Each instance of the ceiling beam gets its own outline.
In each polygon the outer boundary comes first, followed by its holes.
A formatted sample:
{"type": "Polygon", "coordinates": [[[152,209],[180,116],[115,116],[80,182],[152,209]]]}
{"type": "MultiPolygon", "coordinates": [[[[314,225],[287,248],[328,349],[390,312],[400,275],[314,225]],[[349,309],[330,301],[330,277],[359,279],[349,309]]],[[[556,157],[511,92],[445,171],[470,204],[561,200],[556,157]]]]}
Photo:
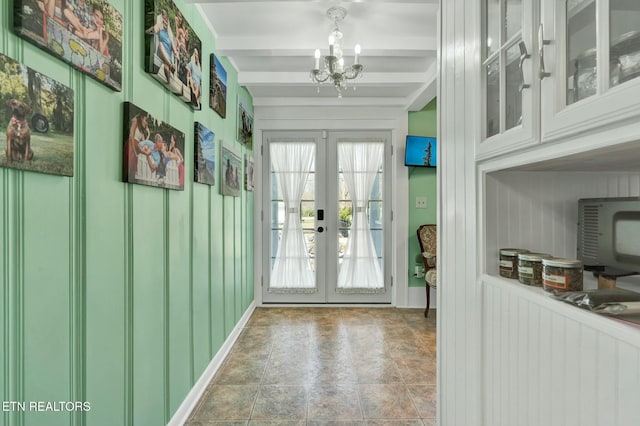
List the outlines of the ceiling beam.
{"type": "MultiPolygon", "coordinates": [[[[343,3],[378,3],[407,4],[438,4],[440,0],[342,0],[343,3]]],[[[256,3],[275,2],[275,0],[186,0],[186,3],[215,4],[225,4],[248,3],[256,3]]],[[[306,0],[305,3],[321,3],[327,0],[306,0]]],[[[281,2],[303,2],[300,0],[278,0],[281,2]]]]}
{"type": "MultiPolygon", "coordinates": [[[[259,49],[249,48],[245,49],[219,48],[216,49],[216,54],[220,56],[235,57],[308,57],[312,58],[316,47],[311,47],[303,49],[259,49]]],[[[437,52],[435,49],[431,50],[427,49],[420,50],[414,49],[401,49],[371,49],[363,50],[361,54],[361,58],[372,57],[413,57],[418,58],[428,56],[435,57],[437,52]]],[[[344,49],[343,53],[345,57],[350,57],[354,56],[354,49],[344,49]]]]}
{"type": "Polygon", "coordinates": [[[407,99],[403,97],[390,98],[386,97],[382,98],[378,97],[346,97],[341,98],[335,97],[257,97],[253,98],[253,107],[270,107],[293,106],[301,107],[316,106],[349,106],[368,107],[375,106],[398,107],[406,107],[407,99]]]}
{"type": "MultiPolygon", "coordinates": [[[[311,56],[316,48],[320,48],[323,53],[323,49],[328,51],[328,46],[323,46],[297,38],[292,38],[285,40],[281,37],[222,37],[217,38],[217,52],[223,56],[311,56]]],[[[411,37],[394,38],[392,35],[388,37],[381,37],[377,40],[362,41],[362,56],[402,56],[406,57],[426,55],[437,52],[437,41],[435,36],[411,37]]],[[[346,55],[353,55],[353,47],[346,47],[344,51],[346,55]]]]}
{"type": "MultiPolygon", "coordinates": [[[[238,75],[238,84],[248,86],[258,86],[277,85],[281,86],[304,85],[310,85],[309,72],[240,72],[238,75]]],[[[357,86],[384,86],[388,87],[401,86],[408,84],[424,84],[429,81],[426,73],[371,72],[370,72],[365,74],[357,80],[357,86]]]]}

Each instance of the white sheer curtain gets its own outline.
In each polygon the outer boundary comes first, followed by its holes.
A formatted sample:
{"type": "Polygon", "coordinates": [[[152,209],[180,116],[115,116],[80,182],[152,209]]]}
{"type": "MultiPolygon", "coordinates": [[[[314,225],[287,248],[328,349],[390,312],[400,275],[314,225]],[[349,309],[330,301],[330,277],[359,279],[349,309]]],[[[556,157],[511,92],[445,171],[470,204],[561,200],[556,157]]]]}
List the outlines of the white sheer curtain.
{"type": "Polygon", "coordinates": [[[270,146],[271,163],[284,203],[284,220],[282,234],[278,243],[277,253],[270,280],[269,291],[296,292],[312,292],[316,289],[315,278],[307,251],[300,219],[300,205],[307,179],[313,167],[315,155],[315,144],[309,143],[272,142],[270,146]]]}
{"type": "Polygon", "coordinates": [[[377,173],[382,163],[384,151],[384,143],[371,143],[345,142],[338,144],[338,159],[352,203],[352,222],[348,240],[339,273],[337,288],[339,292],[379,292],[384,291],[384,281],[371,234],[367,213],[368,202],[377,173]]]}

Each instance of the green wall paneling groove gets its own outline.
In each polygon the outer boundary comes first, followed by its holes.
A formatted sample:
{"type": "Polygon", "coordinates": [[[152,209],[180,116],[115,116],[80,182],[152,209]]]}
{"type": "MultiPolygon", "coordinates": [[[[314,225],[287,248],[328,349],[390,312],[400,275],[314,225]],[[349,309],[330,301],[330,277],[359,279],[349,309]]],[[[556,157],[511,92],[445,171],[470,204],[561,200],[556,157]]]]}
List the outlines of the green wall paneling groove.
{"type": "MultiPolygon", "coordinates": [[[[409,167],[409,225],[408,233],[409,239],[408,243],[409,251],[408,263],[409,287],[425,287],[424,278],[414,278],[416,264],[415,259],[420,253],[416,232],[420,224],[436,223],[437,213],[437,186],[436,169],[431,168],[409,167]],[[416,209],[416,200],[418,196],[427,198],[427,209],[416,209]]],[[[437,102],[435,98],[420,111],[409,113],[409,134],[417,136],[437,136],[437,102]]]]}
{"type": "Polygon", "coordinates": [[[209,54],[215,52],[215,39],[196,7],[181,0],[175,3],[202,40],[203,109],[196,112],[144,72],[144,1],[109,0],[123,14],[123,91],[115,92],[13,34],[12,27],[13,0],[0,3],[0,52],[74,89],[74,177],[66,177],[0,169],[0,281],[0,333],[3,349],[0,353],[1,401],[88,401],[92,407],[86,412],[3,411],[0,426],[166,425],[253,300],[253,193],[242,192],[242,197],[221,196],[219,166],[214,187],[193,183],[193,123],[198,120],[215,132],[218,162],[222,140],[243,156],[249,151],[236,140],[237,96],[251,106],[251,95],[237,83],[237,73],[225,57],[220,58],[228,73],[227,118],[223,119],[208,107],[209,54]],[[185,133],[185,191],[175,191],[122,183],[124,101],[133,103],[185,133]]]}

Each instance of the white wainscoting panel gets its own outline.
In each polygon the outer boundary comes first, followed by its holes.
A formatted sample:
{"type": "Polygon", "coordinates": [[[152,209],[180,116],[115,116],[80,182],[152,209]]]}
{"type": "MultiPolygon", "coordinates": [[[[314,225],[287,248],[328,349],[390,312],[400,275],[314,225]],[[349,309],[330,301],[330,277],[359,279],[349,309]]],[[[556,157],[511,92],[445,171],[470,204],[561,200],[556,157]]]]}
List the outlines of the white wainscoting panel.
{"type": "Polygon", "coordinates": [[[480,72],[474,68],[480,61],[480,1],[448,0],[440,2],[439,49],[439,65],[438,182],[438,284],[437,334],[438,380],[437,425],[442,426],[458,425],[471,426],[482,426],[481,347],[481,286],[478,281],[478,263],[477,238],[478,234],[475,149],[480,133],[478,108],[481,103],[479,98],[480,72]],[[466,42],[473,38],[477,43],[466,42]]]}
{"type": "Polygon", "coordinates": [[[485,276],[483,281],[483,354],[485,425],[498,426],[558,425],[569,426],[637,426],[640,416],[640,329],[626,326],[553,300],[512,281],[500,278],[485,276]]]}

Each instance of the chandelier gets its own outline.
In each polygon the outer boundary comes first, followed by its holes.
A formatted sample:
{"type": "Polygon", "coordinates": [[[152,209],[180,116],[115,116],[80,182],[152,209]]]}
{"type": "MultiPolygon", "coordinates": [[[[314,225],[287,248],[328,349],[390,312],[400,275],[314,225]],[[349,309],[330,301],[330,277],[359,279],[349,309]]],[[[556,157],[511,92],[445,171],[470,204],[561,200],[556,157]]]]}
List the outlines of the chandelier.
{"type": "Polygon", "coordinates": [[[336,6],[328,9],[326,13],[328,18],[334,22],[334,28],[329,36],[329,55],[324,57],[323,65],[320,69],[320,60],[321,54],[319,49],[315,49],[315,64],[310,73],[310,77],[313,82],[317,84],[318,94],[320,89],[320,85],[330,79],[338,93],[338,97],[341,98],[343,91],[347,89],[347,80],[353,80],[361,76],[363,67],[359,62],[359,58],[361,50],[360,45],[356,43],[355,50],[355,58],[353,66],[345,66],[342,47],[343,35],[338,26],[338,22],[342,21],[347,14],[347,10],[342,7],[336,6]]]}

